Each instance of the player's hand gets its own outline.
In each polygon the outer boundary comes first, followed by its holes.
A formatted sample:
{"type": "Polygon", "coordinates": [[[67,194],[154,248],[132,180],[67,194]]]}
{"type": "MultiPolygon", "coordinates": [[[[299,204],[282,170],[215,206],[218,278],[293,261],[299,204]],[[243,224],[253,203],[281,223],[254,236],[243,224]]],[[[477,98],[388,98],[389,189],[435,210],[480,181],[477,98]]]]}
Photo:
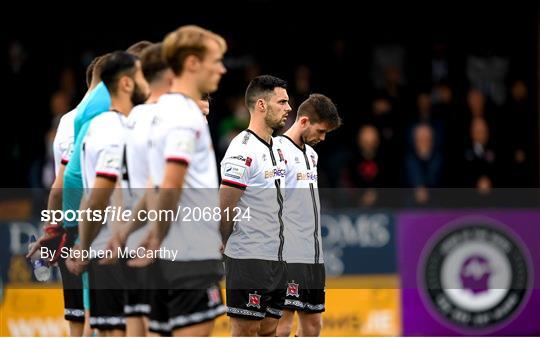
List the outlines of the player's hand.
{"type": "Polygon", "coordinates": [[[43,242],[47,240],[51,237],[49,234],[45,233],[34,242],[29,245],[29,250],[27,255],[26,256],[27,259],[31,258],[43,245],[43,242]]]}
{"type": "Polygon", "coordinates": [[[82,274],[87,268],[90,261],[91,260],[87,259],[86,260],[82,258],[81,251],[79,245],[76,245],[72,248],[73,256],[79,257],[81,258],[78,258],[68,257],[65,261],[66,266],[68,270],[69,271],[73,274],[77,275],[78,276],[82,274]]]}
{"type": "Polygon", "coordinates": [[[118,250],[125,246],[127,236],[123,231],[119,230],[120,231],[115,231],[109,240],[106,246],[105,250],[109,250],[113,253],[111,257],[106,257],[100,260],[99,260],[98,264],[103,265],[108,265],[115,264],[118,260],[118,250]]]}
{"type": "MultiPolygon", "coordinates": [[[[145,249],[145,251],[151,250],[155,252],[154,250],[159,250],[161,245],[162,239],[159,235],[157,230],[153,227],[149,229],[146,235],[140,243],[139,246],[145,249]]],[[[145,255],[145,257],[139,258],[135,258],[127,261],[127,265],[131,267],[139,267],[137,268],[145,267],[149,265],[155,261],[155,257],[150,258],[149,255],[145,255]]]]}
{"type": "Polygon", "coordinates": [[[25,258],[31,258],[42,247],[46,247],[51,250],[55,250],[55,256],[51,258],[48,262],[49,265],[53,265],[60,257],[62,247],[64,246],[67,240],[67,234],[65,230],[62,225],[58,224],[49,224],[44,227],[44,234],[40,237],[29,247],[29,251],[25,258]]]}

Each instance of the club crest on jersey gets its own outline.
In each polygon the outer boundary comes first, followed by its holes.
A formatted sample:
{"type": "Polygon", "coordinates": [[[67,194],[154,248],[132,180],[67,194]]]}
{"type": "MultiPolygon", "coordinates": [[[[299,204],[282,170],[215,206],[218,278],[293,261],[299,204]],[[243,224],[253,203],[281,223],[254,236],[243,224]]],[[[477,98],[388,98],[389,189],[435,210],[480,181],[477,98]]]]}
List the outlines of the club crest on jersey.
{"type": "Polygon", "coordinates": [[[260,301],[261,295],[255,294],[257,293],[253,294],[250,293],[249,295],[248,302],[246,305],[248,307],[254,307],[260,309],[260,301]]]}
{"type": "Polygon", "coordinates": [[[311,157],[312,163],[314,167],[315,167],[317,163],[316,164],[315,156],[313,155],[309,156],[311,157]]]}
{"type": "Polygon", "coordinates": [[[265,161],[266,161],[267,157],[266,158],[266,154],[263,154],[262,156],[262,160],[265,161]]]}
{"type": "Polygon", "coordinates": [[[243,144],[247,144],[248,141],[250,137],[250,133],[246,133],[244,136],[242,143],[243,144]]]}
{"type": "Polygon", "coordinates": [[[208,306],[211,307],[218,305],[221,303],[221,299],[220,290],[216,287],[215,286],[208,289],[207,290],[208,302],[208,306]]]}
{"type": "Polygon", "coordinates": [[[300,162],[299,158],[297,157],[294,158],[296,164],[299,164],[300,162]]]}
{"type": "Polygon", "coordinates": [[[299,297],[299,284],[297,283],[292,282],[288,284],[286,292],[286,296],[290,296],[299,297]]]}
{"type": "Polygon", "coordinates": [[[247,157],[245,161],[246,166],[250,167],[252,162],[252,159],[249,157],[247,157]]]}

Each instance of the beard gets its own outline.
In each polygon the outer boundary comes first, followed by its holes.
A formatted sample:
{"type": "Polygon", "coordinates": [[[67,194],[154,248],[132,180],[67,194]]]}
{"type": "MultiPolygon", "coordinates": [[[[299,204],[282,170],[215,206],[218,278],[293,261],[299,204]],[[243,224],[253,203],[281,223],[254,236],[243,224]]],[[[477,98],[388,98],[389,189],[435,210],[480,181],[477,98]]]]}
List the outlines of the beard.
{"type": "Polygon", "coordinates": [[[268,107],[268,111],[265,117],[265,121],[266,125],[276,131],[284,127],[286,122],[276,114],[274,112],[270,107],[268,107]]]}
{"type": "Polygon", "coordinates": [[[305,144],[308,144],[309,146],[313,146],[317,144],[319,142],[314,139],[309,139],[307,135],[301,135],[302,142],[305,144]]]}
{"type": "Polygon", "coordinates": [[[134,107],[135,106],[145,103],[149,96],[150,95],[145,94],[137,84],[135,84],[135,87],[133,92],[131,96],[131,101],[134,107]]]}

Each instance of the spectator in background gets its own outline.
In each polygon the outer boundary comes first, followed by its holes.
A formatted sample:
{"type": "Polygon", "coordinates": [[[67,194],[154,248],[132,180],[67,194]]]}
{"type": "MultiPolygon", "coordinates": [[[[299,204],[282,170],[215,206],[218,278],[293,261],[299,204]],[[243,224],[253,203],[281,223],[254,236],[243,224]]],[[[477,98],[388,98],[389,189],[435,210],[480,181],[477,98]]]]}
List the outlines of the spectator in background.
{"type": "Polygon", "coordinates": [[[294,74],[294,78],[292,82],[293,86],[290,91],[290,104],[293,109],[289,115],[286,122],[284,127],[280,130],[283,131],[288,130],[294,123],[296,119],[296,111],[295,107],[298,107],[301,102],[308,98],[312,90],[311,73],[311,69],[306,65],[299,65],[295,70],[294,74]]]}
{"type": "Polygon", "coordinates": [[[490,140],[490,133],[488,125],[485,119],[481,117],[477,117],[472,120],[470,127],[470,141],[468,146],[465,151],[464,158],[465,162],[463,167],[464,171],[462,175],[465,186],[478,188],[482,192],[488,192],[493,187],[495,170],[495,153],[489,142],[490,140]]]}
{"type": "Polygon", "coordinates": [[[380,188],[386,183],[384,172],[385,168],[380,150],[380,139],[378,130],[372,124],[362,126],[358,131],[357,138],[357,147],[354,153],[351,157],[343,175],[343,186],[350,188],[366,188],[366,190],[361,191],[360,204],[366,206],[371,206],[377,201],[377,191],[373,188],[380,188]]]}
{"type": "Polygon", "coordinates": [[[414,192],[416,202],[420,204],[424,204],[428,202],[429,198],[428,188],[431,188],[440,186],[442,173],[442,155],[435,148],[435,135],[432,127],[425,123],[421,123],[413,128],[413,148],[405,155],[405,183],[407,187],[415,188],[414,192]]]}
{"type": "Polygon", "coordinates": [[[443,121],[433,114],[432,107],[432,102],[431,93],[427,92],[420,92],[417,96],[417,111],[416,116],[413,117],[413,122],[406,131],[406,136],[408,141],[407,147],[409,149],[414,147],[414,129],[420,124],[427,124],[433,129],[433,142],[434,152],[440,153],[443,157],[444,132],[445,130],[443,121]]]}
{"type": "Polygon", "coordinates": [[[486,118],[485,114],[486,100],[485,95],[479,90],[475,88],[471,88],[467,95],[467,103],[469,110],[471,118],[475,118],[479,117],[486,118]]]}
{"type": "Polygon", "coordinates": [[[472,122],[476,118],[483,118],[486,122],[491,131],[494,132],[494,117],[492,113],[487,109],[488,105],[487,102],[486,97],[483,92],[475,88],[471,88],[468,92],[467,97],[467,105],[469,114],[466,117],[465,124],[466,122],[466,131],[472,122]]]}
{"type": "Polygon", "coordinates": [[[501,171],[505,175],[500,175],[501,181],[498,185],[503,185],[507,187],[530,187],[535,186],[534,170],[533,163],[533,150],[536,142],[535,135],[536,128],[531,127],[536,126],[535,115],[533,108],[529,99],[528,89],[524,81],[518,79],[512,83],[508,102],[502,110],[497,119],[497,125],[504,127],[498,135],[498,141],[500,156],[503,160],[499,162],[501,171]]]}

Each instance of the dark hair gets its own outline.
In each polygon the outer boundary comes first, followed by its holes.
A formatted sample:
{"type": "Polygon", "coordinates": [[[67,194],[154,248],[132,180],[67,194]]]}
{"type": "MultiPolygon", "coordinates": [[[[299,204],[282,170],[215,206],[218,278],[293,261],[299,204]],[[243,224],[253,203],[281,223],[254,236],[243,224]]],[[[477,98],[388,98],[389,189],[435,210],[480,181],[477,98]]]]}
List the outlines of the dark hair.
{"type": "Polygon", "coordinates": [[[101,79],[104,83],[111,93],[116,93],[117,89],[118,81],[122,75],[134,76],[136,64],[139,58],[127,52],[123,51],[115,51],[109,55],[107,59],[103,66],[101,72],[101,79]]]}
{"type": "Polygon", "coordinates": [[[280,88],[287,89],[287,85],[286,81],[276,77],[269,75],[262,75],[253,79],[249,84],[246,90],[245,97],[245,102],[248,109],[252,108],[258,99],[262,98],[266,98],[266,96],[273,92],[275,88],[280,88]]]}
{"type": "Polygon", "coordinates": [[[102,68],[104,64],[110,55],[110,53],[108,53],[103,55],[95,57],[88,66],[86,70],[86,83],[88,88],[90,87],[92,82],[94,78],[101,79],[101,74],[102,68]]]}
{"type": "Polygon", "coordinates": [[[157,43],[145,49],[141,56],[141,61],[143,73],[146,79],[149,83],[154,81],[158,79],[162,75],[165,70],[169,69],[168,65],[165,61],[162,55],[162,47],[161,43],[157,43]]]}
{"type": "Polygon", "coordinates": [[[308,99],[307,99],[299,106],[297,114],[298,117],[305,116],[309,118],[311,123],[316,123],[323,122],[328,123],[331,129],[335,129],[339,127],[342,123],[342,122],[335,105],[327,96],[320,94],[311,94],[308,99]]]}
{"type": "Polygon", "coordinates": [[[153,45],[153,43],[145,40],[142,40],[132,45],[126,49],[126,53],[127,52],[138,57],[141,57],[142,53],[149,47],[153,45]]]}
{"type": "Polygon", "coordinates": [[[102,56],[98,56],[94,58],[88,66],[86,70],[86,80],[87,88],[89,88],[91,84],[93,76],[94,67],[101,57],[102,56]]]}

